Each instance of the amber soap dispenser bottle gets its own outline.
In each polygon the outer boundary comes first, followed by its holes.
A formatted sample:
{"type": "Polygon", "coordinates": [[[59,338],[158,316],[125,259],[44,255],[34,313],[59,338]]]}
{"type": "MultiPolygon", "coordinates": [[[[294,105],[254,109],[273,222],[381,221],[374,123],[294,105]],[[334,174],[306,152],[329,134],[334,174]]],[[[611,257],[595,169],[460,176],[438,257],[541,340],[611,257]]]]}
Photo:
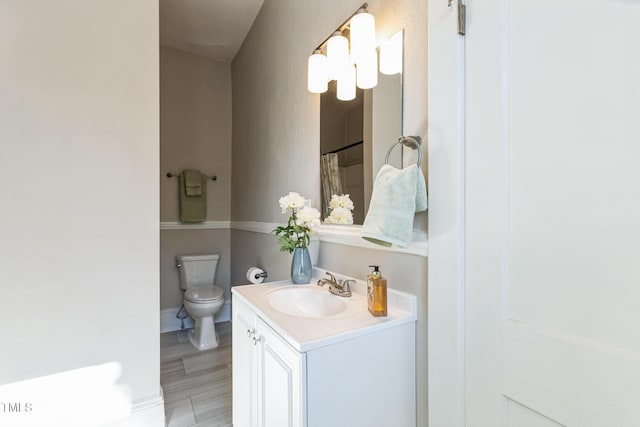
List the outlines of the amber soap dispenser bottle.
{"type": "Polygon", "coordinates": [[[369,312],[376,317],[382,317],[387,316],[387,280],[383,278],[379,270],[379,266],[372,265],[368,267],[374,268],[371,274],[367,276],[367,303],[369,312]]]}

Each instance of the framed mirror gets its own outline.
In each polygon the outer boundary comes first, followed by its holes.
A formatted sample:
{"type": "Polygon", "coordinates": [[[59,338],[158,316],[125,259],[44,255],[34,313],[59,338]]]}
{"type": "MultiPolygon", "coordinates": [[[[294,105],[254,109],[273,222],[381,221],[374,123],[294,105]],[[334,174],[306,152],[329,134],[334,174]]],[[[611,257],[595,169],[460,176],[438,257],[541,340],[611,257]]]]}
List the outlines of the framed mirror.
{"type": "MultiPolygon", "coordinates": [[[[332,195],[348,194],[353,204],[353,224],[362,224],[366,215],[376,174],[384,163],[387,150],[402,134],[402,71],[389,74],[378,73],[378,84],[370,89],[357,89],[355,99],[350,101],[340,101],[336,95],[336,81],[329,82],[329,90],[321,95],[320,118],[320,136],[321,210],[323,220],[330,214],[329,204],[332,195]]],[[[390,154],[389,163],[398,168],[402,167],[402,149],[397,149],[390,154]]],[[[402,50],[402,31],[390,38],[399,44],[402,50]]]]}

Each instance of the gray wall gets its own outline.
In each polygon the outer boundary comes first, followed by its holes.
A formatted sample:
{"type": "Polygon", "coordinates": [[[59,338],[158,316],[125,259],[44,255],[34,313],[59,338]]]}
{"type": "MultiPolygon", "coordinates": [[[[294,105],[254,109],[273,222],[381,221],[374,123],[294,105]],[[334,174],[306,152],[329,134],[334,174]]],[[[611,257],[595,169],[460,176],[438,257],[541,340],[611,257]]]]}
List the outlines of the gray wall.
{"type": "Polygon", "coordinates": [[[283,280],[290,277],[291,255],[285,252],[280,252],[279,250],[277,239],[274,235],[236,230],[231,230],[231,239],[232,243],[231,248],[231,285],[246,284],[247,282],[245,274],[249,266],[257,266],[264,269],[268,274],[268,281],[283,280]]]}
{"type": "MultiPolygon", "coordinates": [[[[8,383],[115,362],[123,368],[117,382],[131,388],[133,400],[159,399],[159,338],[158,125],[158,3],[152,0],[131,2],[123,0],[91,2],[67,0],[59,2],[2,2],[0,17],[0,120],[0,192],[4,202],[0,214],[0,250],[2,334],[0,384],[8,383]]],[[[86,392],[70,386],[65,392],[69,406],[49,410],[69,413],[78,411],[74,394],[86,392]]]]}
{"type": "MultiPolygon", "coordinates": [[[[296,191],[311,199],[314,206],[319,207],[320,188],[319,167],[320,99],[306,90],[307,58],[317,45],[361,5],[361,1],[327,1],[323,2],[272,0],[265,3],[242,48],[232,64],[233,98],[233,145],[232,220],[237,221],[282,222],[286,219],[278,205],[278,198],[290,191],[296,191]]],[[[419,299],[418,344],[418,426],[426,426],[427,389],[426,326],[427,259],[415,256],[322,243],[320,247],[318,265],[364,279],[370,263],[380,264],[391,286],[416,294],[419,299]]],[[[404,119],[404,133],[426,136],[427,86],[426,2],[422,0],[375,0],[370,2],[370,11],[376,16],[378,37],[382,40],[405,28],[404,119]]],[[[234,230],[231,235],[232,249],[231,282],[235,284],[245,283],[244,272],[249,265],[260,265],[269,271],[271,280],[288,278],[290,257],[278,252],[277,242],[273,236],[234,230]]],[[[418,214],[415,222],[416,228],[426,230],[426,214],[418,214]]]]}
{"type": "MultiPolygon", "coordinates": [[[[219,180],[207,182],[207,221],[230,221],[231,163],[231,74],[230,65],[161,45],[160,52],[160,162],[161,167],[160,196],[160,221],[179,221],[178,179],[165,177],[166,172],[178,173],[186,168],[197,169],[206,174],[215,174],[219,180]]],[[[229,230],[161,230],[160,273],[161,309],[181,307],[182,300],[175,260],[176,254],[205,253],[218,253],[221,257],[215,279],[216,284],[225,289],[226,297],[229,298],[230,235],[229,230]]]]}
{"type": "Polygon", "coordinates": [[[230,220],[231,164],[231,72],[230,65],[161,45],[160,52],[160,164],[162,174],[160,186],[161,192],[160,221],[179,221],[178,179],[165,177],[166,172],[178,173],[187,168],[197,169],[206,174],[213,174],[219,177],[217,181],[207,181],[207,221],[230,220]]]}

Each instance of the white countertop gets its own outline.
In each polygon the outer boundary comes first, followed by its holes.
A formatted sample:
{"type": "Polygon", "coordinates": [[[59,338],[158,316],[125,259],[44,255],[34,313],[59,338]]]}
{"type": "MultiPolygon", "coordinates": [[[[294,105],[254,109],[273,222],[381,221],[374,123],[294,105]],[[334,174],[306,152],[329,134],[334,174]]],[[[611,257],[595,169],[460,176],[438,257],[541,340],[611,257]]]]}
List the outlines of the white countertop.
{"type": "Polygon", "coordinates": [[[232,291],[233,297],[247,305],[264,321],[268,324],[294,348],[300,352],[304,352],[338,342],[389,328],[402,324],[416,321],[417,305],[415,296],[388,288],[388,317],[374,317],[367,311],[366,294],[366,282],[335,273],[337,279],[351,279],[357,281],[351,286],[352,296],[346,298],[333,295],[330,297],[342,299],[349,307],[344,313],[325,317],[303,317],[289,315],[275,309],[266,301],[269,293],[281,288],[292,287],[300,289],[308,288],[329,293],[327,288],[320,288],[315,284],[319,278],[326,277],[324,269],[314,268],[312,282],[307,285],[297,285],[288,280],[252,285],[233,286],[232,291]]]}

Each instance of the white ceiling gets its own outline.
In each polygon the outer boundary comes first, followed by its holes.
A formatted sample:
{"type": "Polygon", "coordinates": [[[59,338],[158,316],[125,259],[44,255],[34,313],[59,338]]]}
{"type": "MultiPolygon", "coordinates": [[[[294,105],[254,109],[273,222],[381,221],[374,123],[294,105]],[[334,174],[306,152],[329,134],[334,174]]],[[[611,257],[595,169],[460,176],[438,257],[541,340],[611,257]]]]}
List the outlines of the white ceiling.
{"type": "Polygon", "coordinates": [[[241,46],[262,5],[265,0],[160,0],[160,44],[208,57],[223,62],[230,63],[241,46]]]}

